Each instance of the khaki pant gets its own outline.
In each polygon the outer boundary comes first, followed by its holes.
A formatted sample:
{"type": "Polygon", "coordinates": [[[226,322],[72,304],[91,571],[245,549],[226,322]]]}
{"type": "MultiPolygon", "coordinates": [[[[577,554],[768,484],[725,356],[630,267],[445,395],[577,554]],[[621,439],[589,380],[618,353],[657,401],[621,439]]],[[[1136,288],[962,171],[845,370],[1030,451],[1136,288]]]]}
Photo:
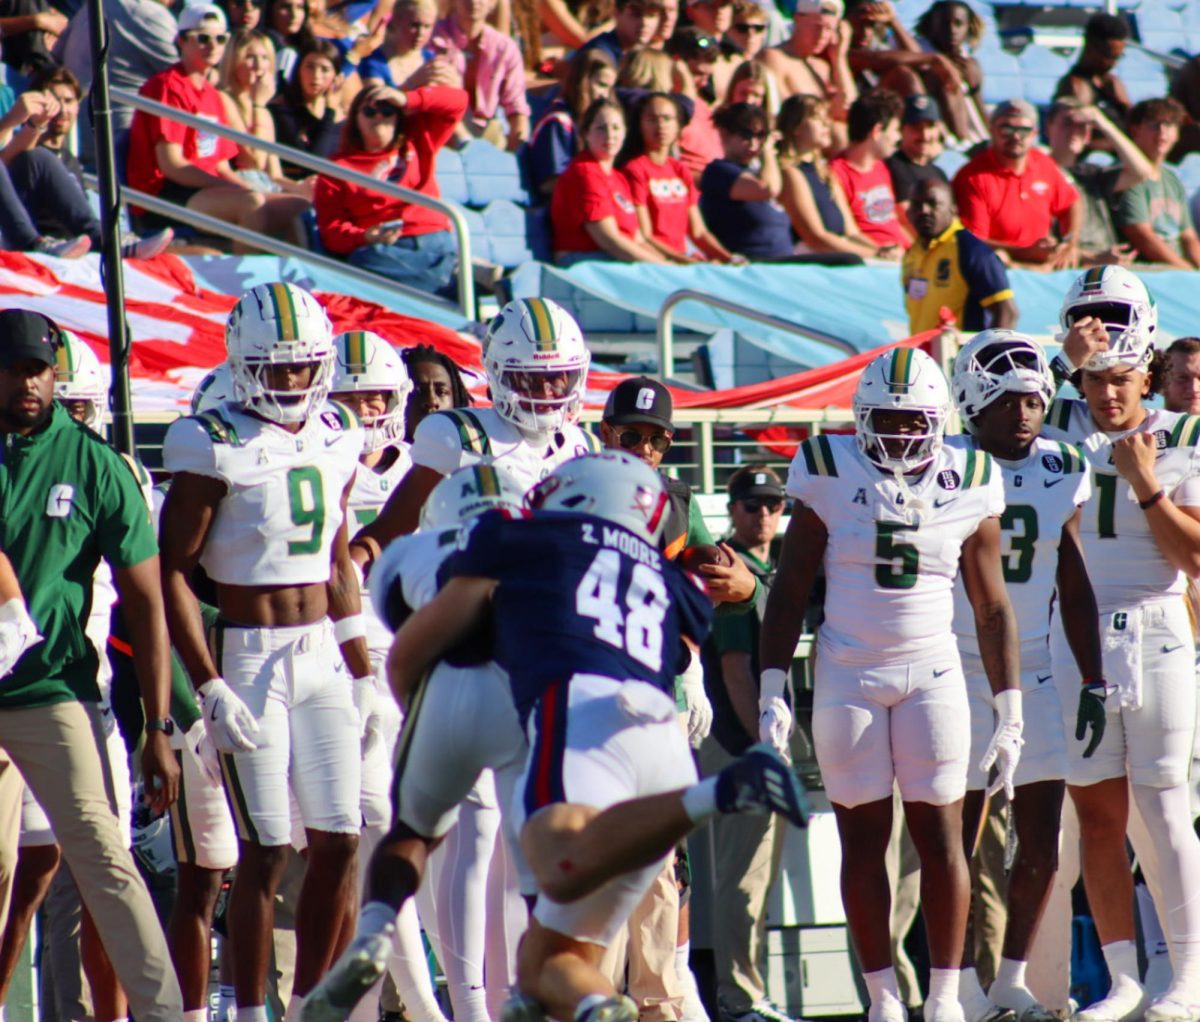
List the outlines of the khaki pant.
{"type": "MultiPolygon", "coordinates": [[[[178,1021],[182,1014],[182,999],[164,936],[148,891],[128,850],[128,837],[120,833],[108,760],[101,752],[104,743],[98,712],[93,704],[63,703],[34,708],[0,710],[0,827],[0,865],[16,862],[21,786],[13,780],[19,771],[48,816],[84,902],[95,921],[115,971],[129,999],[131,1011],[141,1022],[178,1021]]],[[[7,918],[8,895],[0,894],[7,918]]]]}
{"type": "MultiPolygon", "coordinates": [[[[712,821],[714,886],[712,901],[712,935],[719,1004],[724,1011],[735,1014],[743,1013],[766,998],[765,978],[762,971],[765,953],[765,907],[768,891],[779,870],[783,847],[783,819],[777,815],[744,815],[718,816],[712,821]]],[[[734,759],[711,737],[701,749],[702,775],[713,776],[734,759]]]]}

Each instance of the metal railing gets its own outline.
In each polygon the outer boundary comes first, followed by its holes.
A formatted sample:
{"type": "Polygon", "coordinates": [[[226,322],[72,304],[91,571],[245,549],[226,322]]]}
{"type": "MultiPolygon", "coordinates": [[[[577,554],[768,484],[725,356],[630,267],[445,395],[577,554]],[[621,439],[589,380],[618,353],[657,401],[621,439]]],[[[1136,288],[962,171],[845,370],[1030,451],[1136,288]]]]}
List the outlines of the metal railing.
{"type": "MultiPolygon", "coordinates": [[[[115,88],[110,91],[114,101],[152,115],[274,155],[287,162],[326,176],[365,188],[386,196],[442,213],[450,220],[459,250],[458,307],[468,320],[476,318],[474,283],[469,229],[463,211],[452,201],[433,197],[341,166],[333,162],[287,146],[280,145],[125,90],[115,88]]],[[[219,220],[159,200],[160,206],[155,210],[239,241],[282,254],[297,255],[323,265],[335,264],[339,271],[356,270],[350,264],[321,256],[306,249],[280,242],[273,243],[281,248],[271,248],[262,236],[219,220]],[[211,223],[199,225],[191,217],[202,217],[211,223]],[[231,232],[231,228],[244,234],[241,238],[231,232]]],[[[444,300],[375,274],[368,274],[371,282],[385,282],[389,286],[435,304],[445,304],[444,300]]],[[[135,205],[155,208],[141,200],[146,197],[122,186],[135,205]]],[[[354,275],[362,279],[363,270],[354,275]]]]}
{"type": "Polygon", "coordinates": [[[803,326],[731,301],[690,289],[681,289],[667,296],[658,313],[656,329],[659,359],[658,376],[663,379],[673,375],[674,359],[674,308],[685,301],[694,301],[733,314],[782,332],[786,332],[825,344],[846,355],[859,354],[858,350],[848,342],[825,332],[803,326]]]}

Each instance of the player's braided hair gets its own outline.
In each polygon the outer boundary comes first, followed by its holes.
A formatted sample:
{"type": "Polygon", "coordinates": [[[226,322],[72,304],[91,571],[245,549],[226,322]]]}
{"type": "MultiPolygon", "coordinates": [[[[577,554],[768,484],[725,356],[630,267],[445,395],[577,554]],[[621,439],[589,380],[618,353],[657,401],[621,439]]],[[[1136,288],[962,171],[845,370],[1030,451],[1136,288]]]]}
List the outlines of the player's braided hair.
{"type": "Polygon", "coordinates": [[[419,344],[406,349],[401,353],[405,363],[410,372],[417,363],[432,363],[442,366],[451,380],[454,407],[464,407],[472,404],[472,400],[456,363],[446,355],[430,345],[419,344]]]}

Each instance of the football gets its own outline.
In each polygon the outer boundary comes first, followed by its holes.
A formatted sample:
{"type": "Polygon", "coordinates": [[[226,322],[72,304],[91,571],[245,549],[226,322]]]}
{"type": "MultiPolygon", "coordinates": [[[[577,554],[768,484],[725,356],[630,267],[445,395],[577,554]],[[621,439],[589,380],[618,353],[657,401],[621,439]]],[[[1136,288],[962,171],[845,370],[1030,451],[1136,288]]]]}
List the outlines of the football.
{"type": "Polygon", "coordinates": [[[711,544],[697,544],[683,549],[676,559],[676,563],[683,569],[692,573],[698,573],[699,566],[712,564],[729,566],[732,562],[730,556],[718,546],[711,544]]]}

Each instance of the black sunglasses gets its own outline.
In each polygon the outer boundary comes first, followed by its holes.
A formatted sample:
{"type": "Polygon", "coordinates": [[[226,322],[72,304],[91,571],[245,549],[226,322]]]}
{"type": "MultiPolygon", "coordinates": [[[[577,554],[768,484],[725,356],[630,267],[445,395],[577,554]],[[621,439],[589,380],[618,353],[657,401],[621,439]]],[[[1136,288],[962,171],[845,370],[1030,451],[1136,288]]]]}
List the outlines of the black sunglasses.
{"type": "Polygon", "coordinates": [[[361,110],[362,114],[368,117],[392,117],[398,114],[400,108],[390,102],[384,101],[380,101],[375,103],[367,103],[362,106],[361,110]]]}
{"type": "Polygon", "coordinates": [[[736,23],[732,26],[734,30],[743,33],[751,33],[756,34],[761,33],[765,33],[767,28],[766,24],[750,23],[736,23]]]}
{"type": "Polygon", "coordinates": [[[265,0],[229,0],[229,4],[232,5],[236,4],[243,7],[261,9],[264,7],[265,0]]]}
{"type": "Polygon", "coordinates": [[[774,514],[780,512],[783,507],[783,500],[775,498],[760,499],[756,498],[744,498],[741,502],[746,512],[752,514],[757,514],[765,507],[769,514],[774,514]]]}
{"type": "Polygon", "coordinates": [[[672,444],[672,437],[664,433],[658,433],[647,435],[633,429],[620,432],[616,437],[621,448],[629,450],[637,449],[647,442],[656,452],[665,453],[672,444]]]}
{"type": "Polygon", "coordinates": [[[763,130],[743,129],[738,129],[733,133],[747,142],[755,140],[761,141],[765,140],[767,136],[767,132],[763,130]]]}
{"type": "Polygon", "coordinates": [[[220,33],[214,34],[199,32],[192,32],[192,36],[200,45],[205,46],[212,44],[219,45],[225,45],[229,39],[229,33],[220,33]]]}

